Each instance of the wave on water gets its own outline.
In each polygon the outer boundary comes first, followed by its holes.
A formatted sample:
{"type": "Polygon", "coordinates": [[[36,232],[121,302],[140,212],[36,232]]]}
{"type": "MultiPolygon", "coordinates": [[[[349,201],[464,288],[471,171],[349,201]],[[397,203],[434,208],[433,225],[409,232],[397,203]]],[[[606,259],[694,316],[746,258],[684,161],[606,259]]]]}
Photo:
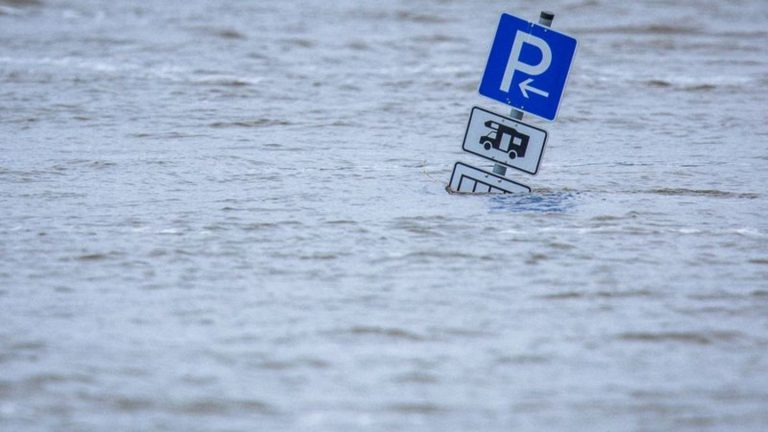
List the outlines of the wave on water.
{"type": "Polygon", "coordinates": [[[541,213],[562,213],[567,211],[575,205],[573,201],[578,194],[575,192],[535,192],[530,194],[518,195],[493,195],[490,201],[491,207],[491,212],[503,212],[520,213],[524,212],[541,213]]]}
{"type": "MultiPolygon", "coordinates": [[[[657,79],[652,79],[644,82],[647,86],[651,87],[666,88],[677,87],[675,84],[669,81],[657,79]]],[[[706,91],[715,89],[716,85],[712,84],[704,83],[703,84],[684,86],[680,89],[690,91],[706,91]]]]}
{"type": "Polygon", "coordinates": [[[542,299],[549,300],[574,300],[578,299],[583,300],[606,299],[638,298],[648,298],[657,296],[659,294],[645,289],[630,289],[628,290],[598,291],[599,292],[579,291],[570,290],[563,292],[557,292],[540,296],[542,299]]]}
{"type": "Polygon", "coordinates": [[[448,22],[446,18],[437,15],[431,14],[426,14],[405,10],[401,10],[396,13],[396,17],[398,21],[407,21],[425,24],[436,24],[448,22]]]}
{"type": "Polygon", "coordinates": [[[22,8],[31,7],[36,7],[44,5],[40,0],[0,0],[0,16],[7,15],[18,15],[21,11],[22,8]]]}
{"type": "Polygon", "coordinates": [[[223,128],[242,127],[246,128],[276,126],[288,126],[292,124],[291,122],[285,120],[262,118],[258,118],[260,119],[244,120],[229,122],[215,122],[208,125],[213,128],[223,128]]]}
{"type": "Polygon", "coordinates": [[[658,189],[654,189],[647,191],[647,193],[672,196],[699,196],[703,197],[726,198],[754,199],[759,198],[760,195],[756,193],[748,193],[732,192],[708,189],[703,190],[679,188],[660,188],[658,189]]]}
{"type": "Polygon", "coordinates": [[[262,77],[254,76],[253,77],[233,75],[213,74],[207,74],[200,77],[189,78],[189,81],[194,84],[208,85],[230,87],[244,87],[254,85],[259,83],[264,80],[262,77]]]}
{"type": "Polygon", "coordinates": [[[15,6],[15,7],[34,6],[40,6],[44,3],[39,0],[0,0],[0,5],[15,6]]]}
{"type": "Polygon", "coordinates": [[[412,341],[423,341],[424,337],[420,335],[401,328],[391,327],[367,326],[362,326],[358,325],[349,329],[349,333],[352,335],[361,336],[374,336],[398,339],[412,341]]]}
{"type": "Polygon", "coordinates": [[[648,25],[632,25],[620,26],[598,27],[593,27],[578,29],[577,33],[582,34],[610,34],[614,33],[623,34],[650,34],[673,35],[683,34],[688,35],[702,33],[699,28],[692,26],[686,26],[662,24],[652,24],[648,25]]]}
{"type": "Polygon", "coordinates": [[[662,332],[625,332],[618,335],[619,339],[627,341],[654,343],[671,343],[686,344],[707,345],[725,342],[733,342],[743,338],[745,335],[739,332],[725,331],[664,331],[662,332]]]}
{"type": "Polygon", "coordinates": [[[199,26],[189,29],[193,32],[227,40],[244,40],[248,39],[247,35],[235,29],[226,27],[222,28],[209,27],[205,26],[199,26]]]}
{"type": "Polygon", "coordinates": [[[742,88],[746,86],[757,84],[759,80],[753,77],[741,76],[724,76],[720,77],[716,76],[699,77],[685,76],[680,76],[673,78],[658,78],[646,79],[639,82],[647,87],[686,91],[708,91],[720,88],[742,88]]]}
{"type": "Polygon", "coordinates": [[[674,36],[677,35],[706,35],[722,37],[742,38],[747,37],[763,37],[768,33],[764,31],[752,31],[748,30],[736,31],[731,30],[724,32],[713,32],[699,26],[688,26],[672,24],[650,24],[646,25],[636,25],[614,26],[600,27],[592,26],[573,30],[574,33],[583,34],[621,34],[674,36]]]}

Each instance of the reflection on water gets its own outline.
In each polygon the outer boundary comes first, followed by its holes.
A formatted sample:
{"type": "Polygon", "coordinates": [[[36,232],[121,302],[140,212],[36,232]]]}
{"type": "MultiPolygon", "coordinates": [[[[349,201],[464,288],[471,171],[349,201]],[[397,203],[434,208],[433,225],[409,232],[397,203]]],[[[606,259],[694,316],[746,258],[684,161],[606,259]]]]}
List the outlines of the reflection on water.
{"type": "Polygon", "coordinates": [[[576,192],[550,192],[538,193],[534,192],[529,194],[515,194],[493,195],[489,201],[491,213],[498,212],[523,213],[527,212],[538,213],[560,213],[565,212],[572,208],[576,205],[575,200],[579,194],[576,192]]]}

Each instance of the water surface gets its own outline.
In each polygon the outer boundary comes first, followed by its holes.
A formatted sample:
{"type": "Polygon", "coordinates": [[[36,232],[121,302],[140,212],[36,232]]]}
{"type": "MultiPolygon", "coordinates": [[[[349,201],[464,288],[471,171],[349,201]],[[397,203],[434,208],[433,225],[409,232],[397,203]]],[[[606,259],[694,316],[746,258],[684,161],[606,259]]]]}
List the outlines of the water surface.
{"type": "Polygon", "coordinates": [[[228,431],[240,430],[587,431],[762,431],[768,421],[768,233],[766,188],[768,124],[768,5],[764,1],[674,2],[553,1],[554,27],[580,39],[579,51],[556,123],[527,119],[551,134],[538,176],[511,175],[534,189],[531,195],[469,197],[444,192],[455,160],[488,169],[487,161],[461,152],[461,139],[473,104],[504,114],[505,108],[476,93],[499,13],[505,11],[535,20],[539,6],[528,2],[459,1],[131,2],[0,0],[0,429],[12,431],[109,430],[228,431]]]}

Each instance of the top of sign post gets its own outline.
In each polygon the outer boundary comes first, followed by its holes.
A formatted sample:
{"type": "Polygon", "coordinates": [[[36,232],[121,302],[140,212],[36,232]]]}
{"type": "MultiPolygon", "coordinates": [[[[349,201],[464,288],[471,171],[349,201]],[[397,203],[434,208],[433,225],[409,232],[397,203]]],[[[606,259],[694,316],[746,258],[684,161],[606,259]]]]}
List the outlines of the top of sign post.
{"type": "Polygon", "coordinates": [[[549,120],[555,119],[577,44],[577,40],[570,36],[505,13],[501,17],[482,80],[479,89],[480,94],[511,106],[521,111],[549,120]]]}

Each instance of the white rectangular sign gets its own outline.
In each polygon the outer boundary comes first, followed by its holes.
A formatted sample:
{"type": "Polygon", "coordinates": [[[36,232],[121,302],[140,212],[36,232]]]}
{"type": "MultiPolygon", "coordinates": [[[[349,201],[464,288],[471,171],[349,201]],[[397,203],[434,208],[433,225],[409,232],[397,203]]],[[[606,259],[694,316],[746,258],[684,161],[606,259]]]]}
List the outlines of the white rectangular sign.
{"type": "Polygon", "coordinates": [[[457,162],[454,167],[450,182],[449,187],[452,192],[465,193],[486,193],[490,194],[513,193],[526,193],[532,191],[529,187],[524,185],[485,171],[457,162]]]}
{"type": "Polygon", "coordinates": [[[473,107],[465,135],[463,145],[464,150],[506,166],[531,174],[536,174],[538,171],[548,132],[513,119],[496,114],[478,107],[473,107]]]}

